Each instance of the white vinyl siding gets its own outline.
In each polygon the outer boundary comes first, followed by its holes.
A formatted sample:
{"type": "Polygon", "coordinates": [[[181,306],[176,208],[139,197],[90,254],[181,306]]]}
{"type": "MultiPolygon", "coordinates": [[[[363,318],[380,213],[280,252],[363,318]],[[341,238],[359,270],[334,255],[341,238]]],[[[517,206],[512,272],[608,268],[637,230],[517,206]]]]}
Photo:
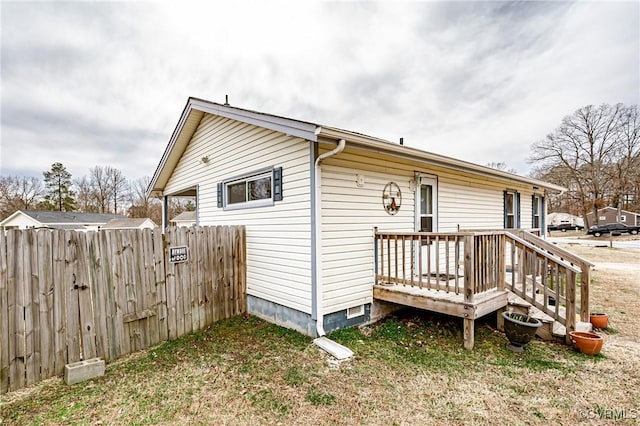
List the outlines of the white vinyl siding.
{"type": "Polygon", "coordinates": [[[198,184],[199,199],[198,216],[200,225],[245,225],[247,242],[247,293],[306,313],[311,313],[311,248],[310,171],[310,143],[302,139],[222,117],[205,114],[166,186],[165,194],[170,194],[198,184]],[[217,207],[217,183],[269,167],[282,167],[283,185],[283,201],[275,201],[273,205],[227,211],[217,207]],[[205,155],[210,160],[206,163],[200,161],[205,155]]]}
{"type": "Polygon", "coordinates": [[[415,223],[415,191],[410,189],[410,183],[416,172],[437,177],[437,226],[438,232],[454,232],[458,229],[503,229],[503,192],[507,187],[516,189],[522,193],[523,209],[530,209],[531,190],[527,191],[526,187],[436,166],[428,166],[414,161],[367,151],[355,150],[349,147],[343,153],[325,160],[322,165],[322,238],[323,313],[328,314],[372,301],[372,285],[374,281],[374,248],[373,229],[376,225],[380,231],[414,232],[415,223]],[[402,203],[397,215],[388,215],[383,208],[382,199],[383,187],[390,181],[397,183],[402,191],[402,203]],[[356,175],[364,176],[364,186],[358,187],[356,175]]]}

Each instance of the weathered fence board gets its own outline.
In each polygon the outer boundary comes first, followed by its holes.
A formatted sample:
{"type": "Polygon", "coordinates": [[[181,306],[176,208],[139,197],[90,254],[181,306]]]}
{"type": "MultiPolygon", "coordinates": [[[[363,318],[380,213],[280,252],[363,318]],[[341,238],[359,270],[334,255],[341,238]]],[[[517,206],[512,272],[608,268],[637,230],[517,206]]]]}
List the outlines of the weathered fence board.
{"type": "Polygon", "coordinates": [[[5,233],[0,233],[0,394],[8,392],[9,386],[9,318],[7,294],[8,287],[7,278],[8,280],[7,269],[7,242],[5,233]]]}
{"type": "Polygon", "coordinates": [[[63,373],[65,364],[98,356],[108,361],[206,327],[217,320],[244,312],[246,305],[245,232],[243,227],[217,227],[168,228],[165,234],[148,230],[112,230],[86,233],[60,230],[11,230],[0,233],[0,393],[5,393],[63,373]],[[168,263],[167,247],[188,246],[189,260],[178,263],[168,263]]]}

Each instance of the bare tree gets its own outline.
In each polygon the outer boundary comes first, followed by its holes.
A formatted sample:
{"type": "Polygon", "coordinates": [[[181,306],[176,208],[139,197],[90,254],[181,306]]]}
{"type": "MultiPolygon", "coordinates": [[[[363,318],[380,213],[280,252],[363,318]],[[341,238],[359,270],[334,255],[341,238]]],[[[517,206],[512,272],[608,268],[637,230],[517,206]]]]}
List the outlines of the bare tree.
{"type": "Polygon", "coordinates": [[[96,199],[97,199],[94,187],[93,187],[92,183],[87,176],[82,176],[84,177],[74,180],[74,184],[76,191],[76,198],[77,206],[81,212],[99,212],[99,209],[96,203],[96,199]]]}
{"type": "Polygon", "coordinates": [[[150,196],[147,192],[147,188],[151,179],[147,176],[131,182],[131,205],[129,209],[129,216],[143,218],[149,217],[157,224],[162,224],[162,203],[157,199],[150,196]]]}
{"type": "Polygon", "coordinates": [[[8,177],[0,177],[0,216],[2,219],[18,210],[24,210],[35,209],[42,200],[44,193],[44,189],[42,181],[36,177],[6,176],[8,177]]]}
{"type": "Polygon", "coordinates": [[[582,214],[586,221],[588,209],[593,209],[597,221],[597,209],[604,205],[605,191],[610,188],[610,176],[607,172],[607,168],[614,161],[618,143],[617,136],[624,106],[620,104],[613,106],[604,104],[597,107],[591,105],[578,109],[571,115],[564,118],[560,126],[551,133],[543,140],[533,144],[530,162],[538,163],[542,170],[551,170],[558,167],[563,168],[569,181],[569,187],[575,190],[580,199],[582,214]]]}
{"type": "Polygon", "coordinates": [[[89,173],[90,184],[93,192],[94,202],[98,213],[109,213],[108,209],[110,204],[110,188],[109,177],[105,170],[105,167],[96,165],[95,167],[89,169],[90,175],[89,173]]]}
{"type": "Polygon", "coordinates": [[[517,174],[516,170],[512,168],[508,168],[507,164],[504,162],[491,162],[486,164],[487,167],[502,171],[509,172],[507,173],[517,174]]]}
{"type": "Polygon", "coordinates": [[[129,184],[126,178],[120,170],[107,165],[104,170],[108,178],[108,183],[110,191],[110,197],[113,207],[113,213],[118,213],[118,207],[128,199],[129,191],[129,184]]]}
{"type": "Polygon", "coordinates": [[[616,161],[611,164],[610,171],[611,178],[614,183],[613,188],[615,192],[612,204],[618,208],[618,217],[622,208],[633,209],[637,207],[638,197],[638,182],[640,179],[640,118],[637,105],[633,105],[622,109],[621,119],[617,134],[618,141],[615,152],[616,161]]]}

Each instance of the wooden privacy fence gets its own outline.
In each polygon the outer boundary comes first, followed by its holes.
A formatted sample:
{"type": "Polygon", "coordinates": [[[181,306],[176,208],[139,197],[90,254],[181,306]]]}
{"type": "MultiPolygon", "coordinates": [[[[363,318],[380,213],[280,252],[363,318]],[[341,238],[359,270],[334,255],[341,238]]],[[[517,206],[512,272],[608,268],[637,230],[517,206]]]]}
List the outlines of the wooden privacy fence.
{"type": "Polygon", "coordinates": [[[163,235],[160,231],[142,230],[112,230],[88,233],[62,230],[11,230],[0,233],[0,395],[63,373],[65,364],[96,357],[110,360],[204,328],[218,320],[246,312],[245,227],[220,227],[171,227],[163,235]],[[175,264],[169,261],[169,247],[187,247],[188,259],[175,264]]]}

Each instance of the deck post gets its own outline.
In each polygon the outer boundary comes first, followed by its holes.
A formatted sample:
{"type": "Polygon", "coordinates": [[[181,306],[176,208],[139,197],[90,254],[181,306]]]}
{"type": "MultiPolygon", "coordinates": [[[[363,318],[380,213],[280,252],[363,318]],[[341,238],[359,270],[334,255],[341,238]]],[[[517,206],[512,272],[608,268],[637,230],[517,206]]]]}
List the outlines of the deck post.
{"type": "Polygon", "coordinates": [[[580,298],[581,304],[580,317],[582,322],[589,322],[590,318],[589,305],[589,297],[590,275],[590,266],[585,263],[580,264],[581,270],[581,283],[580,298]]]}
{"type": "Polygon", "coordinates": [[[468,235],[464,237],[464,301],[468,303],[473,303],[475,283],[474,280],[476,270],[475,272],[474,268],[475,264],[474,235],[468,235]]]}
{"type": "Polygon", "coordinates": [[[474,322],[473,316],[469,317],[465,317],[463,320],[464,324],[463,323],[463,328],[464,348],[467,350],[472,350],[474,345],[474,322]]]}
{"type": "Polygon", "coordinates": [[[378,264],[378,241],[377,234],[378,228],[376,225],[374,228],[374,269],[375,271],[374,282],[377,286],[378,282],[378,277],[379,273],[378,264]]]}
{"type": "Polygon", "coordinates": [[[566,278],[567,282],[566,289],[566,334],[565,338],[566,344],[571,345],[570,331],[575,331],[576,325],[575,298],[576,300],[576,273],[572,270],[566,270],[566,278]]]}
{"type": "Polygon", "coordinates": [[[497,290],[503,291],[505,289],[506,267],[506,237],[504,233],[501,233],[498,237],[498,258],[497,265],[498,263],[497,290]]]}
{"type": "MultiPolygon", "coordinates": [[[[475,235],[468,235],[464,237],[464,302],[470,304],[473,302],[475,285],[474,278],[476,273],[475,268],[475,235]]],[[[469,350],[473,349],[474,343],[474,328],[475,316],[473,310],[471,312],[465,313],[463,320],[463,336],[465,349],[469,350]]]]}

